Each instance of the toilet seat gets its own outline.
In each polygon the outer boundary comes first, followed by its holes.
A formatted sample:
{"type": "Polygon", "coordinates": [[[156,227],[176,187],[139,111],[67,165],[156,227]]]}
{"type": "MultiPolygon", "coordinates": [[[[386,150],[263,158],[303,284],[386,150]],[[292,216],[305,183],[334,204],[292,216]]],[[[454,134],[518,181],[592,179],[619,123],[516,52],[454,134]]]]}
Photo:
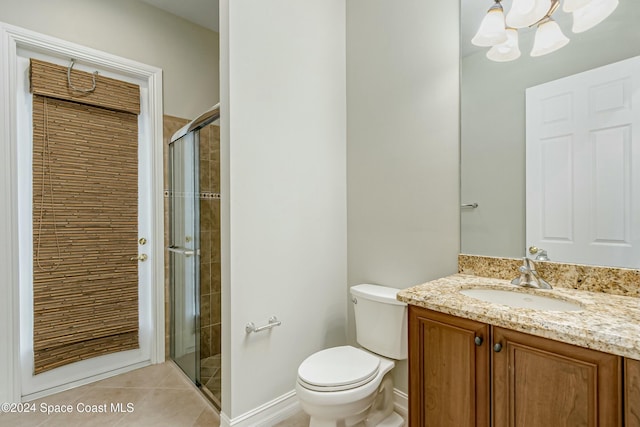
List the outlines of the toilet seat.
{"type": "Polygon", "coordinates": [[[298,380],[301,386],[313,391],[340,391],[353,389],[361,386],[373,380],[379,372],[380,358],[357,348],[349,346],[341,346],[323,350],[312,355],[303,361],[298,370],[298,380]]]}

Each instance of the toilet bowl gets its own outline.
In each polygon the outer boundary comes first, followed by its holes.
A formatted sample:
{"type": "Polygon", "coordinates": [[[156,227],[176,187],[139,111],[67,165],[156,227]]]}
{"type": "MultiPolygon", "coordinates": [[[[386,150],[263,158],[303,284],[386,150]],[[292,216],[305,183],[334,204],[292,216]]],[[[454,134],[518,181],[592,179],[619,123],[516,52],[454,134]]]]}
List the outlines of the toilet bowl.
{"type": "Polygon", "coordinates": [[[396,364],[392,361],[351,346],[342,346],[324,350],[309,357],[300,365],[296,390],[302,409],[312,417],[311,427],[337,426],[340,420],[346,426],[354,425],[369,418],[375,418],[376,413],[369,411],[376,399],[387,399],[391,405],[376,405],[383,411],[393,410],[393,387],[388,374],[396,364]],[[385,379],[388,390],[380,388],[385,379]]]}
{"type": "Polygon", "coordinates": [[[404,427],[404,419],[394,412],[392,370],[396,364],[392,359],[400,360],[406,358],[406,304],[400,302],[395,299],[397,289],[368,284],[351,287],[352,301],[355,309],[358,341],[365,349],[348,346],[335,347],[323,350],[309,356],[300,364],[295,388],[302,410],[310,416],[310,427],[347,427],[359,424],[368,427],[404,427]]]}

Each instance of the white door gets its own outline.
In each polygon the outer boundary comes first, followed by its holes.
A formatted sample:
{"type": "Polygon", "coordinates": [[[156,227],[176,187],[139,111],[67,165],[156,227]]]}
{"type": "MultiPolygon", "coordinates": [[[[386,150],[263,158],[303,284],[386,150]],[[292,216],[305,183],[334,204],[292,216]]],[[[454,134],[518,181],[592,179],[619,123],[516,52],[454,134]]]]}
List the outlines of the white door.
{"type": "Polygon", "coordinates": [[[575,263],[640,268],[640,56],[527,89],[526,98],[526,243],[546,249],[551,260],[575,263]]]}
{"type": "MultiPolygon", "coordinates": [[[[151,362],[153,333],[151,294],[152,263],[148,260],[138,264],[138,278],[139,348],[92,358],[62,366],[34,376],[33,329],[33,232],[32,170],[32,97],[29,91],[29,58],[33,57],[67,66],[61,60],[33,52],[20,51],[17,58],[18,76],[17,107],[18,133],[18,176],[20,288],[20,349],[21,393],[24,400],[35,398],[75,385],[138,366],[143,366],[151,362]]],[[[149,249],[153,239],[152,232],[151,186],[153,169],[148,107],[144,107],[138,120],[138,236],[148,240],[139,246],[139,254],[151,255],[149,249]]],[[[146,91],[145,82],[119,76],[101,68],[101,75],[128,81],[141,85],[141,92],[146,91]]]]}

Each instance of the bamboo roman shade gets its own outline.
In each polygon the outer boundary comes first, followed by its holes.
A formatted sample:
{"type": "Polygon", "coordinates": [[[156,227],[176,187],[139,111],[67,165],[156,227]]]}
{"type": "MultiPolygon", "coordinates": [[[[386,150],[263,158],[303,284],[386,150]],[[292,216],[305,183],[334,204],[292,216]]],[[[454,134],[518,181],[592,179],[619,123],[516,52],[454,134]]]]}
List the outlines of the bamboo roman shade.
{"type": "MultiPolygon", "coordinates": [[[[70,88],[67,76],[68,68],[38,60],[31,59],[30,75],[31,91],[34,94],[57,99],[61,99],[112,110],[132,113],[136,115],[140,113],[140,91],[138,85],[105,77],[99,75],[95,76],[96,82],[95,90],[89,93],[74,91],[70,88]]],[[[92,88],[94,74],[75,70],[71,70],[71,81],[76,88],[92,88]]]]}
{"type": "MultiPolygon", "coordinates": [[[[138,251],[138,114],[140,110],[140,93],[137,85],[97,76],[95,91],[87,93],[73,91],[67,82],[67,67],[31,60],[31,90],[33,94],[33,238],[34,370],[36,374],[70,363],[104,354],[138,348],[138,262],[135,258],[138,251]]],[[[71,76],[74,87],[91,88],[93,75],[73,70],[71,76]]]]}

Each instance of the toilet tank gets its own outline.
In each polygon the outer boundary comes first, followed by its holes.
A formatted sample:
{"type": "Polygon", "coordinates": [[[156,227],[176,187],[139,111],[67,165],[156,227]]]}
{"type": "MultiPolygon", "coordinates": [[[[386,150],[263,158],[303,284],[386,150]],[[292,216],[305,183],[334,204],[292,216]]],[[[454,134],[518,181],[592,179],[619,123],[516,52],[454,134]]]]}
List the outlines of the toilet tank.
{"type": "Polygon", "coordinates": [[[391,359],[402,360],[407,358],[407,304],[396,300],[398,289],[372,284],[360,284],[350,288],[355,316],[357,342],[363,347],[377,354],[391,359]]]}

